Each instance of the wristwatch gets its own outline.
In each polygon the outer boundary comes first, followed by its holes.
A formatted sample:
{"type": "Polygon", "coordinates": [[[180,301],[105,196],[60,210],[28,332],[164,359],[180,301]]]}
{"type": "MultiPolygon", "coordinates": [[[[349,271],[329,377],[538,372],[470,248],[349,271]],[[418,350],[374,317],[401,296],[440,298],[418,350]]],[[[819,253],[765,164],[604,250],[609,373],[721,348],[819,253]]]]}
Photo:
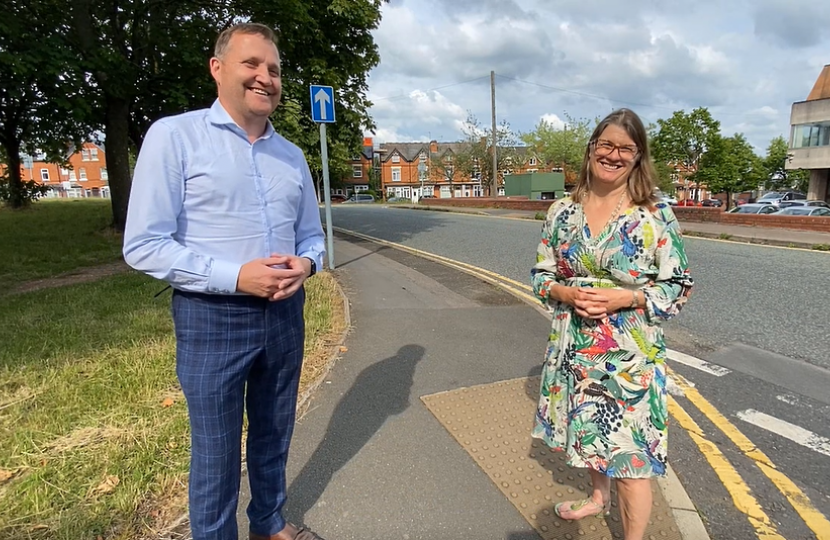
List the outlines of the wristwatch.
{"type": "Polygon", "coordinates": [[[313,259],[309,257],[303,257],[310,261],[311,265],[311,271],[309,275],[309,277],[310,277],[314,276],[317,272],[317,268],[316,261],[313,259]]]}

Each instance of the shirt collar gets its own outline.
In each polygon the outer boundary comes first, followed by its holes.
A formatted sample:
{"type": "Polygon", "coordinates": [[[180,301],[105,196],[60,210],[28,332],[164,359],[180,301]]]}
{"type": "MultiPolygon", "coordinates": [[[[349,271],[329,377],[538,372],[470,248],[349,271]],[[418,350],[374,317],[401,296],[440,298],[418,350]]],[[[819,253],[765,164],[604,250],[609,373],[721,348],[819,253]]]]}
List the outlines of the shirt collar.
{"type": "MultiPolygon", "coordinates": [[[[211,106],[208,117],[211,123],[220,126],[226,126],[248,138],[245,132],[232,118],[217,98],[211,106]]],[[[275,132],[274,128],[270,121],[267,122],[265,131],[261,137],[257,140],[270,138],[275,132]]]]}

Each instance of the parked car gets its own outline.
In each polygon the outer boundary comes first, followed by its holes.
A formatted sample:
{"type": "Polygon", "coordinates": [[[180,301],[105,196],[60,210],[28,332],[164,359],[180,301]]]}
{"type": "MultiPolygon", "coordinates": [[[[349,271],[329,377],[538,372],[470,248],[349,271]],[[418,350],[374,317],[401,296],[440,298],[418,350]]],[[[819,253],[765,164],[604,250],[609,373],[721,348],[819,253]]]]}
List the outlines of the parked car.
{"type": "Polygon", "coordinates": [[[778,204],[779,208],[786,208],[794,206],[821,207],[830,208],[830,206],[825,201],[817,200],[794,200],[792,201],[783,201],[778,204]]]}
{"type": "Polygon", "coordinates": [[[392,203],[411,202],[410,198],[394,196],[392,197],[387,198],[387,203],[392,203]]]}
{"type": "Polygon", "coordinates": [[[358,193],[353,195],[343,202],[343,204],[371,203],[373,203],[375,200],[373,196],[369,194],[364,194],[358,193]]]}
{"type": "Polygon", "coordinates": [[[807,216],[811,216],[826,217],[830,216],[830,208],[815,206],[817,207],[803,206],[790,206],[792,207],[785,208],[775,212],[775,215],[807,216]]]}
{"type": "Polygon", "coordinates": [[[706,199],[701,202],[701,206],[706,207],[720,207],[723,205],[723,201],[721,199],[713,198],[708,198],[710,199],[706,199]]]}
{"type": "Polygon", "coordinates": [[[345,202],[348,198],[344,195],[340,194],[331,194],[330,197],[331,203],[334,204],[345,202]]]}
{"type": "Polygon", "coordinates": [[[787,191],[785,192],[770,192],[763,195],[757,202],[760,203],[768,203],[777,206],[782,202],[797,200],[806,200],[806,196],[802,193],[794,191],[787,191]]]}
{"type": "Polygon", "coordinates": [[[777,207],[771,204],[759,203],[747,203],[728,210],[728,213],[743,214],[770,214],[774,213],[778,210],[777,207]]]}
{"type": "Polygon", "coordinates": [[[685,199],[677,202],[677,206],[697,206],[701,205],[698,202],[691,199],[685,199]]]}
{"type": "MultiPolygon", "coordinates": [[[[658,199],[658,201],[671,205],[677,205],[678,202],[676,198],[666,195],[659,189],[654,192],[654,194],[658,199]]],[[[566,197],[570,195],[569,193],[564,194],[566,197]]]]}

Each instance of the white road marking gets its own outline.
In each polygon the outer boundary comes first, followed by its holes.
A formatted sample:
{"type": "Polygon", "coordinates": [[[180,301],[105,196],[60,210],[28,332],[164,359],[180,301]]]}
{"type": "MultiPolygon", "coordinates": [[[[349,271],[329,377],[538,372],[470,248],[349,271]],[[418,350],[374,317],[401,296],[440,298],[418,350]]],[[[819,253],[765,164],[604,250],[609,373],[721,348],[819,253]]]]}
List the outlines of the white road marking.
{"type": "Polygon", "coordinates": [[[801,404],[797,397],[789,395],[779,395],[775,398],[789,405],[793,405],[793,406],[801,404]]]}
{"type": "Polygon", "coordinates": [[[737,417],[746,422],[766,430],[784,437],[798,444],[822,454],[830,456],[830,439],[823,437],[803,428],[752,409],[748,409],[737,413],[737,417]]]}
{"type": "Polygon", "coordinates": [[[678,396],[682,397],[685,396],[684,390],[679,386],[671,374],[667,378],[666,390],[670,394],[677,397],[678,396]]]}
{"type": "Polygon", "coordinates": [[[715,376],[719,377],[730,374],[731,370],[718,365],[712,364],[697,358],[674,350],[668,349],[667,354],[668,359],[688,366],[715,376]]]}

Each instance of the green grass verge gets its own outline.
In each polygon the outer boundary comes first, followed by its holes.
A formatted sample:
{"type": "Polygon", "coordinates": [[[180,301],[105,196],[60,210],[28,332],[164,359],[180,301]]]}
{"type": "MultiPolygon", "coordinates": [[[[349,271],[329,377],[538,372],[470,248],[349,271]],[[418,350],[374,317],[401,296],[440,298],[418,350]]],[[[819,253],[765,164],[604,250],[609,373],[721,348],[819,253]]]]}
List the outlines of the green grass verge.
{"type": "Polygon", "coordinates": [[[41,201],[24,210],[12,210],[0,207],[0,228],[3,240],[0,244],[0,290],[4,292],[25,281],[49,277],[81,268],[117,261],[121,256],[121,237],[110,228],[112,220],[110,200],[76,200],[41,201]]]}
{"type": "MultiPolygon", "coordinates": [[[[154,300],[153,296],[163,285],[137,273],[126,273],[83,284],[5,296],[0,306],[0,442],[0,538],[6,540],[103,538],[118,539],[149,537],[183,512],[186,499],[186,474],[189,457],[189,435],[186,407],[175,377],[175,347],[169,311],[169,292],[154,300]]],[[[334,278],[326,272],[307,282],[307,369],[321,371],[335,337],[344,329],[342,304],[334,278]]],[[[314,378],[303,375],[304,386],[314,378]]]]}

